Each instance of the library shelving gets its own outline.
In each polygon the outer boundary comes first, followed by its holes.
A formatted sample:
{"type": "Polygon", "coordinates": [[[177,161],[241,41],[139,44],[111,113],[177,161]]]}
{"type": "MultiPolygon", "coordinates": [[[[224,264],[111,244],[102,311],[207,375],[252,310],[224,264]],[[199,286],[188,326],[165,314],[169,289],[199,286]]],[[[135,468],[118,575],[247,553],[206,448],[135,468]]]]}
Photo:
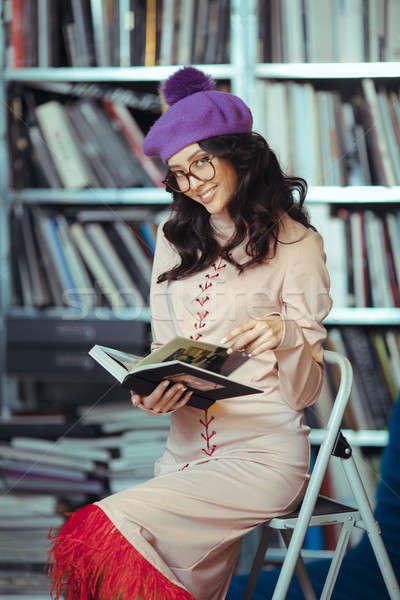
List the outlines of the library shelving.
{"type": "MultiPolygon", "coordinates": [[[[37,318],[53,321],[75,319],[76,311],[67,307],[36,309],[12,306],[10,291],[8,215],[12,207],[17,204],[25,206],[92,206],[99,203],[111,206],[132,206],[143,205],[166,209],[170,201],[169,195],[161,188],[146,187],[125,189],[117,188],[68,189],[42,188],[12,189],[9,184],[9,152],[7,122],[7,88],[17,83],[23,85],[62,82],[109,84],[148,84],[156,86],[176,69],[177,65],[71,67],[33,66],[14,68],[5,60],[4,12],[1,33],[1,61],[0,98],[3,102],[0,117],[0,180],[2,202],[0,255],[1,259],[1,329],[2,413],[8,414],[11,382],[4,376],[7,333],[6,328],[7,318],[31,320],[37,318]]],[[[235,0],[231,2],[230,30],[230,63],[197,65],[218,80],[229,81],[231,89],[249,103],[254,110],[256,129],[262,117],[257,111],[257,82],[261,80],[316,83],[328,81],[338,88],[365,78],[392,82],[398,79],[400,62],[377,62],[272,63],[264,64],[257,61],[259,16],[257,0],[242,2],[235,0]]],[[[400,186],[366,185],[310,185],[307,197],[307,205],[325,205],[364,208],[369,205],[397,207],[400,203],[400,186]]],[[[400,323],[399,312],[396,308],[366,307],[359,308],[335,306],[326,321],[327,326],[365,325],[397,327],[400,323]]],[[[113,319],[112,311],[100,307],[88,315],[88,319],[94,316],[101,320],[113,319]]],[[[118,320],[129,321],[135,313],[129,309],[119,310],[118,320]]],[[[146,322],[150,321],[149,309],[145,307],[136,318],[146,322]]]]}
{"type": "MultiPolygon", "coordinates": [[[[66,189],[60,188],[34,188],[16,189],[10,186],[10,153],[8,123],[8,90],[15,85],[67,82],[71,83],[142,86],[147,90],[156,90],[158,84],[176,70],[178,65],[85,67],[27,67],[11,68],[6,61],[5,16],[3,2],[0,23],[0,391],[1,413],[5,422],[11,414],[17,393],[15,378],[7,376],[7,323],[22,336],[24,328],[35,322],[47,321],[46,330],[51,331],[52,326],[72,324],[76,327],[97,321],[114,327],[117,322],[122,329],[133,320],[145,324],[150,323],[150,312],[147,305],[139,311],[129,308],[119,309],[117,315],[110,309],[99,307],[86,313],[84,319],[77,320],[77,310],[68,307],[28,308],[13,305],[11,293],[9,216],[14,206],[33,207],[90,207],[101,205],[114,207],[141,206],[162,210],[168,207],[171,198],[163,189],[154,187],[66,189]]],[[[261,81],[305,83],[335,90],[349,86],[360,86],[361,80],[366,78],[392,85],[399,82],[400,62],[394,62],[267,63],[257,62],[258,31],[258,5],[256,0],[230,0],[230,61],[224,64],[201,64],[197,65],[217,80],[228,82],[233,93],[238,94],[254,111],[256,130],[262,125],[262,117],[257,99],[257,84],[261,81]]],[[[400,208],[400,181],[398,185],[310,185],[307,197],[307,206],[319,205],[361,210],[370,207],[400,208]]],[[[349,307],[335,306],[326,321],[327,327],[390,327],[398,332],[400,324],[400,310],[395,307],[349,307]]],[[[387,432],[383,430],[345,431],[353,446],[380,448],[387,443],[387,432]]],[[[311,444],[318,446],[323,439],[323,430],[312,429],[311,444]]]]}
{"type": "MultiPolygon", "coordinates": [[[[28,323],[35,319],[48,320],[54,323],[59,319],[71,322],[77,318],[77,310],[67,308],[47,308],[42,310],[13,306],[11,295],[10,260],[10,233],[8,229],[9,217],[13,206],[50,206],[54,208],[70,206],[146,206],[161,209],[169,204],[171,198],[163,189],[146,187],[136,188],[101,188],[83,189],[39,188],[12,189],[10,185],[10,158],[7,127],[8,119],[7,93],[9,88],[16,84],[22,85],[62,82],[89,83],[115,85],[126,83],[130,86],[146,84],[146,89],[157,90],[159,83],[175,71],[178,66],[95,66],[91,67],[77,66],[32,66],[15,68],[7,55],[6,46],[10,39],[5,37],[5,28],[10,18],[11,2],[3,6],[0,39],[0,98],[2,102],[0,118],[0,154],[1,234],[1,316],[0,320],[1,344],[0,359],[1,381],[1,413],[6,417],[12,409],[12,397],[15,392],[12,380],[6,376],[7,319],[18,320],[28,323]]],[[[248,73],[249,56],[245,51],[249,36],[249,19],[254,18],[254,14],[246,4],[235,1],[231,3],[230,28],[230,44],[224,54],[231,54],[231,63],[199,65],[216,80],[228,81],[231,90],[245,98],[249,88],[248,73]]],[[[101,307],[87,314],[86,319],[94,318],[101,321],[123,323],[135,318],[149,323],[149,309],[145,306],[139,313],[128,309],[120,309],[117,315],[111,310],[101,307]]],[[[220,4],[229,7],[229,1],[220,4]]]]}
{"type": "MultiPolygon", "coordinates": [[[[7,227],[9,210],[16,202],[25,205],[91,205],[98,202],[114,206],[133,205],[168,206],[169,196],[164,190],[152,188],[121,189],[103,188],[74,190],[62,189],[11,189],[9,185],[7,129],[7,87],[16,83],[44,82],[151,83],[155,84],[167,77],[176,69],[176,65],[120,67],[29,67],[11,68],[5,61],[4,27],[1,27],[2,66],[0,98],[3,102],[0,117],[0,163],[2,207],[1,224],[1,324],[2,340],[1,365],[4,374],[6,343],[6,316],[32,319],[40,313],[42,318],[55,319],[59,318],[68,319],[74,317],[74,311],[69,309],[51,308],[40,311],[12,306],[10,296],[9,261],[9,233],[7,227]]],[[[199,65],[216,79],[229,80],[233,92],[242,96],[254,110],[257,123],[261,117],[257,113],[255,94],[257,80],[299,81],[316,82],[330,80],[340,87],[345,82],[369,78],[388,81],[398,80],[400,62],[284,63],[273,63],[263,64],[257,62],[258,18],[256,1],[240,2],[236,0],[231,3],[230,63],[199,65]]],[[[322,204],[365,207],[369,204],[397,206],[400,202],[400,186],[310,186],[307,198],[308,205],[322,204]]],[[[326,321],[327,325],[356,325],[399,326],[399,316],[396,308],[355,308],[335,307],[326,321]]],[[[7,413],[7,378],[2,377],[2,410],[7,413]]],[[[121,311],[120,318],[128,320],[132,314],[129,310],[121,311]]],[[[148,309],[141,312],[140,319],[149,320],[148,309]]],[[[105,319],[106,310],[101,308],[95,313],[105,319]]]]}

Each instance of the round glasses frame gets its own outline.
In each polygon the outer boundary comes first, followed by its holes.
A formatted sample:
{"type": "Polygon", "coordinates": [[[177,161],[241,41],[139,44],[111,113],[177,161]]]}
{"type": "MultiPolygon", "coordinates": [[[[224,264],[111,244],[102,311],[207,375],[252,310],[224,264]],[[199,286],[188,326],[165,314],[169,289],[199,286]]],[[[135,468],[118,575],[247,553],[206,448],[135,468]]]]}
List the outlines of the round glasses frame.
{"type": "Polygon", "coordinates": [[[174,191],[182,193],[188,192],[190,188],[190,184],[189,175],[200,181],[204,182],[209,181],[213,179],[215,175],[215,167],[212,161],[215,156],[207,156],[202,158],[198,158],[192,161],[189,166],[188,172],[181,172],[181,177],[185,176],[181,184],[178,184],[176,177],[174,172],[169,171],[166,176],[162,183],[168,188],[172,189],[174,191]],[[212,168],[212,174],[208,177],[204,178],[193,172],[193,169],[196,163],[201,160],[205,162],[212,168]]]}

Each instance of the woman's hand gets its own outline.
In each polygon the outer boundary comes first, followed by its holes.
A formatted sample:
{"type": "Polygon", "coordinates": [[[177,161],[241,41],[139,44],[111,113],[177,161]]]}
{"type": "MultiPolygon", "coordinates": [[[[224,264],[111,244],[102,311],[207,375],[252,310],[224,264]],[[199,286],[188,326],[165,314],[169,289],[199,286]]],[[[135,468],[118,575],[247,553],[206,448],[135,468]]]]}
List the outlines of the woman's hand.
{"type": "Polygon", "coordinates": [[[229,332],[219,343],[224,344],[234,339],[234,343],[229,347],[233,350],[242,350],[252,357],[257,355],[267,350],[275,349],[282,341],[284,326],[280,316],[278,315],[272,315],[264,320],[256,320],[252,319],[243,323],[229,332]]]}
{"type": "Polygon", "coordinates": [[[168,388],[170,381],[166,380],[160,383],[153,391],[150,395],[146,396],[136,394],[132,389],[131,392],[131,400],[133,405],[151,413],[158,414],[166,413],[172,410],[175,410],[185,405],[189,400],[193,392],[194,391],[187,391],[187,388],[182,384],[178,383],[168,388]]]}

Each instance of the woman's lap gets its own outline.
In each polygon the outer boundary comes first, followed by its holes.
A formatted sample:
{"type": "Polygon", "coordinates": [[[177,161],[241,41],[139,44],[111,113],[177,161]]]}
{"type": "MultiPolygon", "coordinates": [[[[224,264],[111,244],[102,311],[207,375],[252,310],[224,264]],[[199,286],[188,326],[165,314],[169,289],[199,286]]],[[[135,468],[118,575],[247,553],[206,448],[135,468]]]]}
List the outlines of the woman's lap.
{"type": "Polygon", "coordinates": [[[186,469],[157,477],[143,484],[108,497],[97,503],[127,540],[167,577],[169,568],[181,583],[195,596],[209,600],[216,600],[224,597],[236,560],[241,538],[245,533],[263,521],[293,509],[304,487],[304,476],[289,468],[267,466],[257,462],[232,459],[221,459],[198,464],[186,469]]]}

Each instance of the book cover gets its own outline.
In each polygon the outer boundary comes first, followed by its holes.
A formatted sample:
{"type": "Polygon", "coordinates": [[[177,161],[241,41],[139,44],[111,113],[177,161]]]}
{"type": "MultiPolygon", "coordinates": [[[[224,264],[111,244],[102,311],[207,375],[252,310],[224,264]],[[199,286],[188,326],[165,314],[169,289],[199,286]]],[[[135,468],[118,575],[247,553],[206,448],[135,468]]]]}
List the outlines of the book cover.
{"type": "Polygon", "coordinates": [[[144,358],[122,352],[118,350],[97,345],[89,351],[89,355],[94,359],[125,387],[134,389],[137,394],[149,395],[162,380],[169,380],[172,385],[178,382],[186,385],[187,389],[195,391],[187,405],[205,409],[212,405],[216,400],[262,392],[260,388],[244,384],[227,377],[248,359],[244,353],[236,351],[231,352],[225,347],[192,340],[181,337],[177,337],[144,358]]]}

